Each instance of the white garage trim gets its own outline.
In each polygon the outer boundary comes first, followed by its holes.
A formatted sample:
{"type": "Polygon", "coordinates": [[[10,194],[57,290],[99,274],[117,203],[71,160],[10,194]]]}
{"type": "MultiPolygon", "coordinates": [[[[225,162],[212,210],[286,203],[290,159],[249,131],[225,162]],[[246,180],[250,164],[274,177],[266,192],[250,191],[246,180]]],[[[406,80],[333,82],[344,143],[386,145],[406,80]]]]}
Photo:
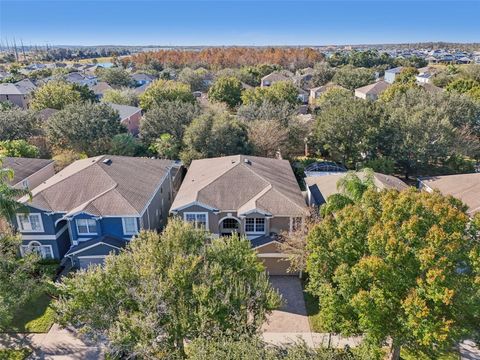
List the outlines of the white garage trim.
{"type": "Polygon", "coordinates": [[[77,256],[78,259],[104,259],[107,257],[103,255],[93,255],[91,256],[77,256]]]}
{"type": "Polygon", "coordinates": [[[261,258],[287,258],[288,256],[287,254],[279,253],[258,253],[257,256],[261,258]]]}

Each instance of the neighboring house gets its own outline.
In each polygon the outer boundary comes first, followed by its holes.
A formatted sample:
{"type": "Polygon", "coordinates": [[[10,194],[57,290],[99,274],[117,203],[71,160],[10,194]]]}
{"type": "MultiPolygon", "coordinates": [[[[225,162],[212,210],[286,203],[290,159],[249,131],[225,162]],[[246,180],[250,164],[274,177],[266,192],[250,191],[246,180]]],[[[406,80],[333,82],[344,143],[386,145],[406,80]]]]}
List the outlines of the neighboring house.
{"type": "Polygon", "coordinates": [[[215,236],[228,236],[234,233],[245,235],[264,263],[269,273],[273,275],[287,275],[289,263],[285,255],[278,251],[278,235],[302,225],[304,219],[308,214],[306,203],[289,162],[285,160],[239,155],[209,159],[194,160],[191,165],[170,210],[174,214],[185,220],[207,229],[215,236]]]}
{"type": "Polygon", "coordinates": [[[362,99],[367,100],[373,100],[373,101],[377,100],[381,93],[383,93],[390,85],[390,83],[381,80],[377,82],[360,88],[355,89],[355,96],[362,99]]]}
{"type": "Polygon", "coordinates": [[[99,100],[101,99],[106,91],[114,89],[107,83],[105,82],[99,82],[95,84],[88,87],[95,93],[96,98],[99,100]]]}
{"type": "Polygon", "coordinates": [[[309,98],[309,104],[315,107],[317,99],[321,97],[320,96],[326,92],[331,89],[344,89],[344,88],[338,85],[331,83],[328,84],[310,89],[309,98]]]}
{"type": "MultiPolygon", "coordinates": [[[[346,176],[346,172],[341,173],[332,173],[327,175],[317,176],[309,176],[304,179],[307,187],[307,194],[308,204],[311,206],[319,206],[325,203],[329,196],[340,192],[337,186],[339,180],[346,176]]],[[[396,177],[379,173],[374,173],[374,183],[378,190],[389,189],[395,189],[401,191],[407,189],[408,185],[396,177]]],[[[358,172],[357,174],[362,180],[365,176],[363,172],[358,172]]]]}
{"type": "Polygon", "coordinates": [[[273,72],[273,73],[267,75],[262,78],[261,79],[261,87],[266,87],[270,86],[276,82],[283,81],[287,81],[291,79],[285,75],[282,74],[277,72],[273,72]]]}
{"type": "Polygon", "coordinates": [[[155,80],[155,77],[151,75],[143,73],[136,73],[132,75],[131,76],[136,85],[137,86],[141,86],[147,84],[149,84],[155,80]]]}
{"type": "Polygon", "coordinates": [[[109,106],[118,111],[120,118],[121,123],[125,126],[132,135],[137,135],[139,132],[139,128],[140,122],[142,115],[142,109],[137,107],[125,105],[121,105],[112,103],[107,103],[109,106]]]}
{"type": "Polygon", "coordinates": [[[422,84],[430,83],[431,80],[433,76],[431,73],[426,72],[426,73],[419,74],[415,76],[417,83],[422,84]]]}
{"type": "Polygon", "coordinates": [[[34,83],[28,79],[24,79],[16,83],[0,83],[0,101],[6,101],[24,109],[28,108],[30,98],[30,94],[34,91],[36,87],[34,83]]]}
{"type": "Polygon", "coordinates": [[[432,93],[441,93],[445,91],[444,89],[434,85],[430,83],[420,83],[419,85],[426,91],[432,93]]]}
{"type": "Polygon", "coordinates": [[[170,206],[181,181],[181,166],[173,161],[142,158],[103,155],[76,161],[31,191],[32,199],[24,197],[19,200],[29,208],[28,214],[17,213],[14,225],[21,234],[22,240],[21,253],[28,251],[38,252],[42,257],[58,259],[69,258],[74,266],[84,268],[93,263],[98,264],[111,252],[116,252],[142,229],[160,230],[165,226],[170,206]]]}
{"type": "Polygon", "coordinates": [[[8,184],[14,188],[23,189],[27,188],[31,190],[35,188],[55,174],[54,167],[54,161],[47,159],[24,158],[18,157],[6,157],[2,159],[2,168],[8,168],[14,170],[14,178],[8,184]]]}
{"type": "Polygon", "coordinates": [[[403,67],[397,67],[391,69],[385,70],[384,78],[385,82],[390,83],[388,84],[393,84],[398,74],[400,74],[403,69],[403,67]]]}
{"type": "Polygon", "coordinates": [[[453,175],[435,176],[419,178],[419,188],[425,191],[430,192],[437,190],[441,192],[444,196],[450,195],[459,199],[468,206],[468,214],[472,216],[476,213],[480,212],[480,173],[470,173],[468,174],[459,174],[453,175]]]}
{"type": "Polygon", "coordinates": [[[73,72],[66,75],[65,76],[65,80],[68,82],[80,85],[84,85],[91,86],[95,85],[97,83],[97,79],[95,76],[91,76],[85,75],[79,72],[73,72]]]}
{"type": "Polygon", "coordinates": [[[309,96],[309,92],[298,87],[297,86],[298,94],[298,100],[303,104],[308,104],[309,96]]]}

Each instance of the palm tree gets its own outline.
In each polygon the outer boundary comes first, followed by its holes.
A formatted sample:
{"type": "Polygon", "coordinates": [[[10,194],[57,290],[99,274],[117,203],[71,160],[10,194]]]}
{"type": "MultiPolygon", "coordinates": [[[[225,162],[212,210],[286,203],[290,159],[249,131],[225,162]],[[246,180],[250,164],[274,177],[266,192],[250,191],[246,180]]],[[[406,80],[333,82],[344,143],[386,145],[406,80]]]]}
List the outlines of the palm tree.
{"type": "Polygon", "coordinates": [[[329,196],[326,203],[320,208],[321,215],[325,216],[341,209],[348,205],[358,202],[366,191],[370,189],[375,189],[376,187],[374,180],[374,172],[370,169],[366,168],[362,170],[362,176],[360,176],[354,171],[349,172],[337,182],[337,188],[341,192],[329,196]]]}
{"type": "Polygon", "coordinates": [[[28,212],[28,209],[21,203],[17,200],[22,196],[27,195],[31,196],[30,190],[26,189],[17,189],[10,186],[9,183],[14,177],[14,173],[12,169],[2,168],[2,160],[0,157],[0,218],[7,220],[11,220],[20,209],[24,212],[28,212]]]}

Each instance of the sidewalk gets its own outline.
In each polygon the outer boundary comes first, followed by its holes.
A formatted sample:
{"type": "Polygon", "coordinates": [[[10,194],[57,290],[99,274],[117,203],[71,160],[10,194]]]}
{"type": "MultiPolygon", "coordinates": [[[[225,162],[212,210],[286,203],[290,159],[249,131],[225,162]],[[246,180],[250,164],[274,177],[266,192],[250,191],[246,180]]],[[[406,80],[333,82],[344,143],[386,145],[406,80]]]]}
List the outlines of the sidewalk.
{"type": "Polygon", "coordinates": [[[359,345],[363,337],[343,337],[339,335],[331,335],[328,333],[314,333],[310,332],[296,333],[293,332],[289,333],[280,333],[264,332],[263,337],[264,341],[273,345],[288,345],[300,341],[304,341],[309,347],[320,347],[343,348],[347,345],[350,347],[355,347],[359,345]]]}
{"type": "Polygon", "coordinates": [[[30,348],[33,352],[29,359],[43,359],[47,360],[54,359],[81,359],[90,360],[103,359],[101,347],[97,344],[93,344],[81,339],[75,332],[68,329],[61,329],[58,324],[54,324],[48,333],[38,334],[0,334],[0,348],[30,348]]]}

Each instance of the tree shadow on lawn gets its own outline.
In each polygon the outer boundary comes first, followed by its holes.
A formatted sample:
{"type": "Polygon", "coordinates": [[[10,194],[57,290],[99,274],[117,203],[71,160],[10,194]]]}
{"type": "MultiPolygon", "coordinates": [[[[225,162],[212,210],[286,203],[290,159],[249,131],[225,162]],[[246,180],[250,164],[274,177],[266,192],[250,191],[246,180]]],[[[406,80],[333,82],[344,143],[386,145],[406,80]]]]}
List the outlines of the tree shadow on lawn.
{"type": "Polygon", "coordinates": [[[50,307],[51,298],[44,292],[42,292],[33,297],[16,312],[11,324],[7,328],[5,332],[8,333],[45,333],[49,331],[54,321],[54,311],[50,307]]]}

